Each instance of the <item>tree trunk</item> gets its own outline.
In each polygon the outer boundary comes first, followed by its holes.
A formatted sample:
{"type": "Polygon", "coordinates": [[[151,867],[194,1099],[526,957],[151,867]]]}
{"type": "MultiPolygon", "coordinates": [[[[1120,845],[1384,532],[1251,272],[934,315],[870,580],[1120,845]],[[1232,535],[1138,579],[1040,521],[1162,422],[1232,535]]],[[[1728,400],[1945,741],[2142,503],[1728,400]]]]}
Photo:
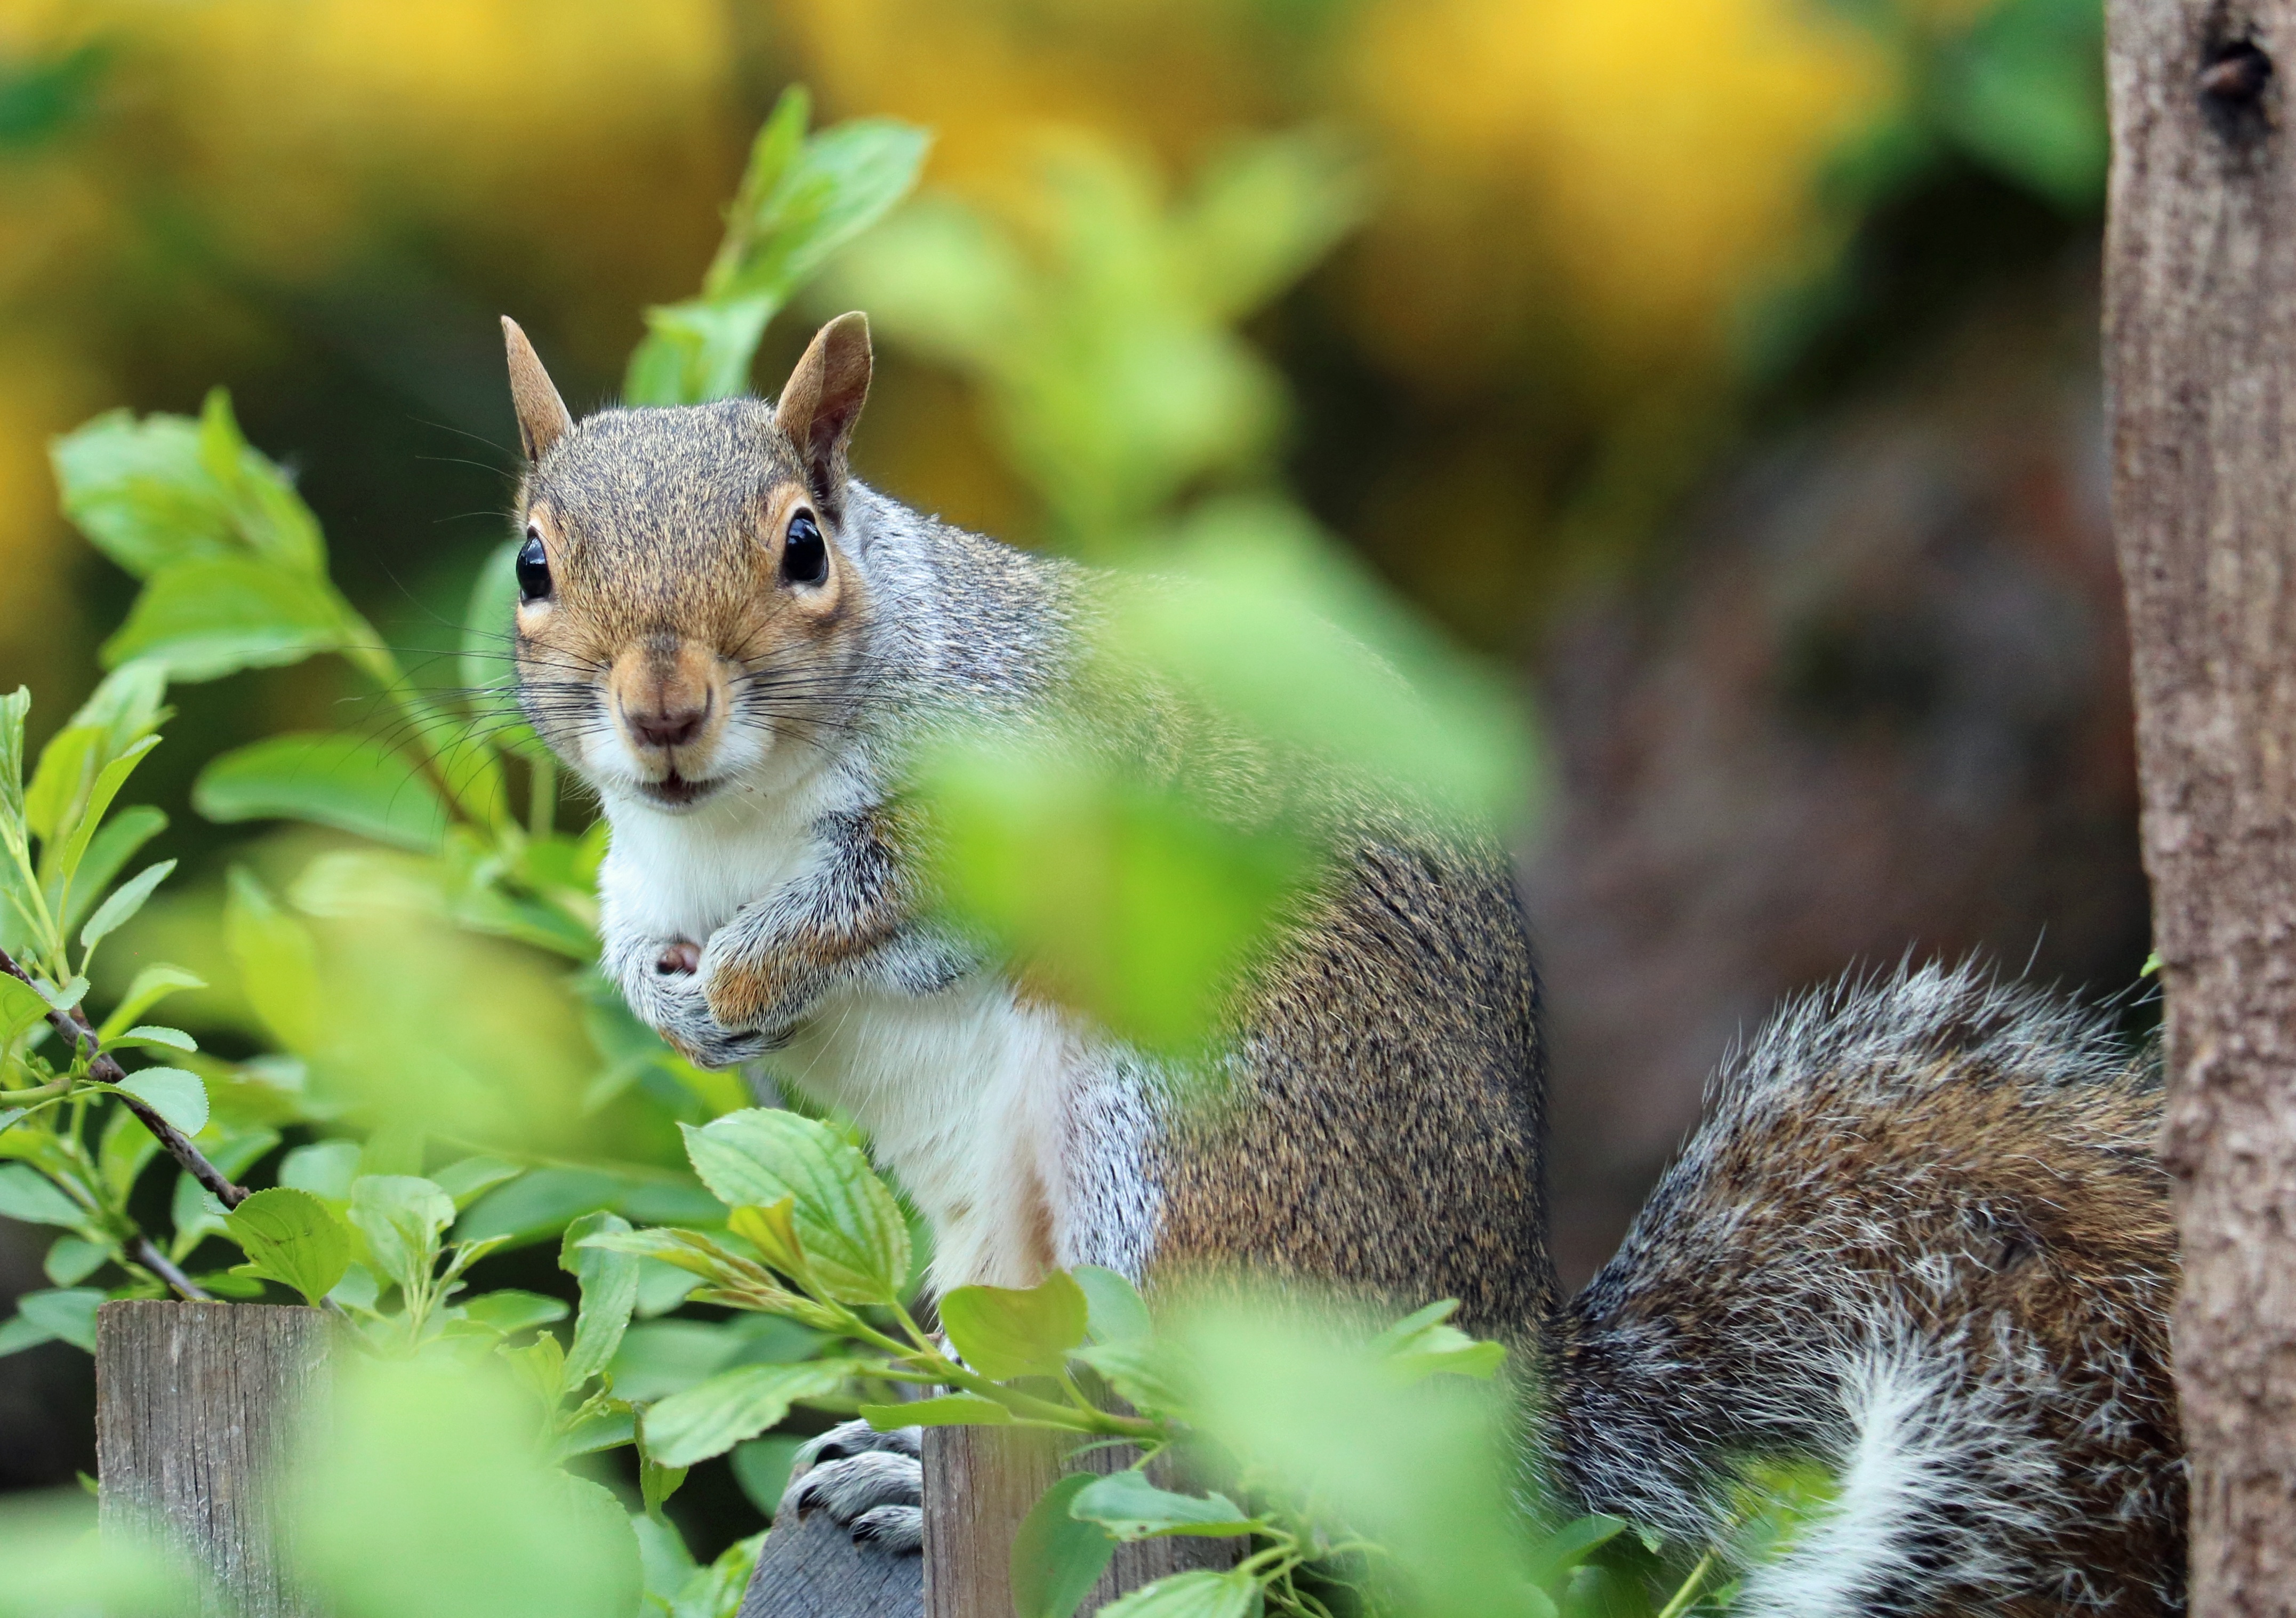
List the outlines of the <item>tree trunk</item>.
{"type": "Polygon", "coordinates": [[[2296,1614],[2296,160],[2284,127],[2287,94],[2275,62],[2296,62],[2296,0],[2112,0],[2109,21],[2113,162],[2106,259],[2106,351],[2112,421],[2115,526],[2128,593],[2144,806],[2144,842],[2166,994],[2169,1101],[2162,1149],[2177,1187],[2185,1277],[2174,1331],[2182,1417],[2193,1466],[2192,1594],[2196,1614],[2296,1614]]]}
{"type": "Polygon", "coordinates": [[[296,1416],[323,1387],[332,1329],[317,1310],[207,1302],[113,1302],[98,1312],[97,1425],[102,1524],[107,1535],[123,1531],[157,1535],[184,1549],[209,1579],[206,1611],[218,1618],[318,1618],[321,1609],[286,1576],[280,1522],[271,1493],[275,1470],[296,1416]]]}

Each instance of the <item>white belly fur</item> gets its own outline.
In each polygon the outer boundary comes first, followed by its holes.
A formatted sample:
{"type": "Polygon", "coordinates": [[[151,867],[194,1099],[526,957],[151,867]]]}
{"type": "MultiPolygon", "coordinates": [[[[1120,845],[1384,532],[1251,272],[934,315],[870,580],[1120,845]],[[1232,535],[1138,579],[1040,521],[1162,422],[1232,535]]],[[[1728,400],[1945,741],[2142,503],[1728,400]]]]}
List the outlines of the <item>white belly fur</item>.
{"type": "Polygon", "coordinates": [[[896,1175],[936,1232],[933,1281],[939,1289],[971,1284],[1028,1287],[1042,1278],[1046,1265],[1070,1262],[1061,1148],[1084,1056],[1084,1044],[1066,1018],[1052,1008],[1020,1003],[1001,977],[976,973],[939,994],[917,998],[868,990],[834,996],[808,1019],[775,1064],[804,1091],[847,1112],[871,1135],[879,1157],[896,1175]]]}

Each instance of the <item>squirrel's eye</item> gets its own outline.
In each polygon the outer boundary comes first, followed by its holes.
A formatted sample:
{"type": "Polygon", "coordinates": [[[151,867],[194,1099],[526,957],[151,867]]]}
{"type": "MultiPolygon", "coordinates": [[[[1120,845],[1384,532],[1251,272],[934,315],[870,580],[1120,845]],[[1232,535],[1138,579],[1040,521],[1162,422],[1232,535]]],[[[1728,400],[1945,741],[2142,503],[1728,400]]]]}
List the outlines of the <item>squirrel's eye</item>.
{"type": "Polygon", "coordinates": [[[801,511],[791,521],[785,538],[781,566],[782,576],[786,582],[808,586],[820,584],[827,578],[828,560],[825,544],[812,513],[801,511]]]}
{"type": "Polygon", "coordinates": [[[531,603],[546,597],[551,594],[552,581],[544,546],[537,533],[530,529],[515,559],[515,571],[521,604],[531,603]]]}

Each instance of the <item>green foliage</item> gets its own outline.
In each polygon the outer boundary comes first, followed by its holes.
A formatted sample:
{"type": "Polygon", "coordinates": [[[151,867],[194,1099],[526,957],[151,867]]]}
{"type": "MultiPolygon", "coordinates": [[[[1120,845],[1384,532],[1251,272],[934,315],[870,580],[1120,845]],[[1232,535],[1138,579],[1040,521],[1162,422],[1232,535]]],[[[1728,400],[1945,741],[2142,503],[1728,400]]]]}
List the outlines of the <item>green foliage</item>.
{"type": "Polygon", "coordinates": [[[248,1255],[247,1270],[260,1278],[278,1281],[316,1305],[342,1280],[350,1261],[351,1235],[320,1197],[283,1185],[253,1194],[226,1216],[226,1232],[248,1255]]]}
{"type": "Polygon", "coordinates": [[[923,131],[890,120],[856,120],[808,137],[809,97],[800,87],[784,92],[756,139],[740,191],[728,211],[726,234],[696,299],[646,310],[648,334],[631,358],[624,392],[630,403],[664,405],[703,402],[747,391],[752,358],[767,324],[828,259],[886,214],[913,187],[930,140],[923,131]]]}

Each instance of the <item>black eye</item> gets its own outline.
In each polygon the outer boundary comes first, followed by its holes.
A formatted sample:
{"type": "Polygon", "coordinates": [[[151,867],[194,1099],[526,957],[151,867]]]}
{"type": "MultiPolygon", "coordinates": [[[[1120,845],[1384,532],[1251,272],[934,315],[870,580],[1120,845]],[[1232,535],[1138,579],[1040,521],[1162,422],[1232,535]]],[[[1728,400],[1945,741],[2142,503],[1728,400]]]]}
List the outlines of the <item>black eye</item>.
{"type": "Polygon", "coordinates": [[[786,582],[809,586],[821,584],[825,579],[829,564],[825,545],[813,514],[801,511],[791,522],[786,534],[781,566],[782,576],[786,582]]]}
{"type": "Polygon", "coordinates": [[[552,583],[545,551],[538,533],[530,528],[515,560],[515,571],[521,604],[530,603],[545,598],[551,594],[552,583]]]}

